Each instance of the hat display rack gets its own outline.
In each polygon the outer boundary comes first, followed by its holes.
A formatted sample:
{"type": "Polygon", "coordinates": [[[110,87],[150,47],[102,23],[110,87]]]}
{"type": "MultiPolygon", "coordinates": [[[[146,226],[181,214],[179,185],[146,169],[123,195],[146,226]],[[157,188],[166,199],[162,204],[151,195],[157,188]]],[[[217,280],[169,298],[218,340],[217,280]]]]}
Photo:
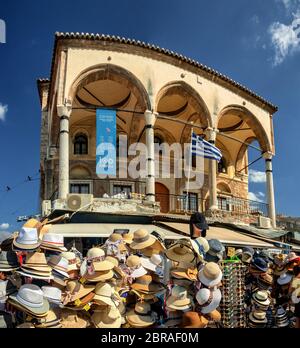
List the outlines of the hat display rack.
{"type": "Polygon", "coordinates": [[[246,328],[245,297],[245,275],[247,267],[236,257],[234,256],[228,260],[224,260],[220,262],[220,266],[223,272],[222,286],[221,288],[222,294],[222,298],[220,306],[221,318],[221,326],[225,328],[246,328]]]}

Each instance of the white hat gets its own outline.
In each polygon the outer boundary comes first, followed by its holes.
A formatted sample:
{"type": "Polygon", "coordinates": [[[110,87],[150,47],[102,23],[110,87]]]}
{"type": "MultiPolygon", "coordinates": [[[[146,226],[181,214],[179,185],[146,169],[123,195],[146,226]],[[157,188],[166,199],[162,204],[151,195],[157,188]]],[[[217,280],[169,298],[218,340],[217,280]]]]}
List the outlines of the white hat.
{"type": "Polygon", "coordinates": [[[176,285],[172,288],[171,295],[167,299],[166,303],[168,308],[170,308],[174,310],[188,310],[191,308],[192,304],[192,300],[190,296],[188,296],[187,289],[181,286],[176,285]]]}
{"type": "Polygon", "coordinates": [[[61,253],[61,256],[68,260],[68,271],[77,270],[78,270],[78,265],[77,267],[78,260],[75,253],[73,252],[67,251],[69,252],[65,252],[61,253]]]}
{"type": "Polygon", "coordinates": [[[219,289],[211,290],[206,288],[202,288],[197,292],[196,297],[196,298],[198,302],[201,307],[201,311],[204,315],[205,314],[209,313],[218,308],[219,305],[222,297],[221,292],[219,289]]]}
{"type": "Polygon", "coordinates": [[[61,290],[53,286],[44,286],[41,288],[43,292],[43,296],[48,299],[49,302],[53,303],[60,304],[61,302],[62,293],[61,290]]]}
{"type": "Polygon", "coordinates": [[[159,270],[157,269],[162,267],[161,265],[163,261],[163,259],[161,255],[157,254],[153,254],[150,258],[141,258],[141,263],[143,267],[149,270],[155,272],[159,270]]]}
{"type": "Polygon", "coordinates": [[[64,277],[69,278],[68,271],[69,264],[68,260],[61,255],[54,255],[50,257],[48,261],[48,265],[50,266],[57,272],[64,276],[64,277]]]}
{"type": "Polygon", "coordinates": [[[300,287],[297,288],[293,291],[291,295],[291,299],[294,304],[298,304],[300,301],[300,287]]]}
{"type": "Polygon", "coordinates": [[[198,278],[202,284],[203,283],[205,286],[212,287],[217,285],[221,282],[222,276],[222,272],[220,268],[217,263],[212,262],[208,262],[199,272],[198,274],[198,278]]]}
{"type": "Polygon", "coordinates": [[[101,282],[97,283],[96,287],[94,291],[95,293],[94,300],[98,300],[110,306],[115,306],[115,304],[112,299],[114,291],[112,286],[108,283],[99,283],[101,282]]]}
{"type": "Polygon", "coordinates": [[[199,255],[202,259],[204,255],[205,254],[209,251],[210,247],[208,241],[203,237],[199,237],[195,239],[190,241],[192,242],[191,243],[193,247],[193,248],[198,255],[198,257],[199,255]]]}
{"type": "Polygon", "coordinates": [[[148,273],[147,272],[147,271],[141,264],[141,258],[135,255],[132,255],[127,258],[126,263],[127,267],[128,267],[130,272],[130,276],[133,278],[138,278],[143,276],[148,273]]]}
{"type": "Polygon", "coordinates": [[[18,248],[23,249],[35,249],[39,247],[41,243],[41,241],[38,237],[38,231],[36,228],[22,227],[19,233],[15,238],[13,241],[13,245],[18,248]]]}
{"type": "Polygon", "coordinates": [[[292,278],[292,275],[288,273],[283,273],[285,274],[281,274],[279,278],[277,279],[277,283],[280,285],[285,285],[291,282],[292,278]]]}
{"type": "Polygon", "coordinates": [[[42,248],[48,249],[48,247],[51,251],[53,249],[61,251],[67,251],[67,250],[64,246],[64,236],[59,234],[49,233],[45,233],[42,240],[41,247],[42,248]]]}

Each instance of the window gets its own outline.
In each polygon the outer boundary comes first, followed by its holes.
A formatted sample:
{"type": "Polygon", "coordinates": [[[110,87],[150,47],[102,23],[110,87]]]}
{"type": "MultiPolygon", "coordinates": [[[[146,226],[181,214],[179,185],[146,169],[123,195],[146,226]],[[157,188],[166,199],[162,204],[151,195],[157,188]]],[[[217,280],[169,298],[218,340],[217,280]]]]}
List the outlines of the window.
{"type": "MultiPolygon", "coordinates": [[[[192,211],[198,211],[198,194],[196,193],[189,192],[188,195],[187,210],[192,211]]],[[[183,192],[183,209],[185,209],[186,205],[186,198],[187,192],[183,192]]]]}
{"type": "Polygon", "coordinates": [[[218,173],[227,173],[227,165],[226,161],[224,157],[223,156],[218,164],[218,173]]]}
{"type": "Polygon", "coordinates": [[[82,155],[84,154],[88,154],[88,139],[86,135],[82,134],[79,134],[75,136],[74,145],[74,154],[82,155]]]}
{"type": "Polygon", "coordinates": [[[113,195],[120,194],[118,193],[123,193],[127,194],[128,197],[132,191],[132,186],[130,185],[113,185],[113,195]]]}
{"type": "MultiPolygon", "coordinates": [[[[162,143],[163,145],[163,140],[161,136],[157,135],[155,135],[154,138],[154,143],[156,147],[161,147],[160,146],[162,143]]],[[[162,149],[160,148],[159,148],[158,155],[162,155],[163,153],[162,149]]]]}
{"type": "Polygon", "coordinates": [[[230,203],[229,199],[231,198],[227,197],[220,197],[219,195],[218,200],[218,209],[221,210],[230,211],[230,203]]]}
{"type": "Polygon", "coordinates": [[[71,183],[70,186],[70,193],[86,194],[90,194],[90,184],[88,183],[71,183]]]}

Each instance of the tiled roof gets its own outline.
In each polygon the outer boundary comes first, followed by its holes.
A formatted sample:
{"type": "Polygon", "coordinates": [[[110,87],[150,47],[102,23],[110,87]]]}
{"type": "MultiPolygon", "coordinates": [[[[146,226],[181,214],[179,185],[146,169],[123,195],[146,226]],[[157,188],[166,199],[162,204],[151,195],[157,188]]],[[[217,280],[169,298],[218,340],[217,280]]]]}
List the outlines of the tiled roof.
{"type": "Polygon", "coordinates": [[[150,44],[140,41],[112,35],[97,34],[83,33],[69,33],[55,32],[55,42],[52,62],[51,75],[51,80],[54,67],[54,58],[58,41],[64,39],[71,40],[69,39],[80,40],[103,41],[120,43],[144,48],[176,58],[200,69],[236,87],[242,91],[253,97],[270,108],[272,112],[276,112],[278,109],[278,107],[269,102],[246,87],[240,84],[228,77],[209,67],[187,57],[167,49],[161,48],[155,45],[150,44]]]}

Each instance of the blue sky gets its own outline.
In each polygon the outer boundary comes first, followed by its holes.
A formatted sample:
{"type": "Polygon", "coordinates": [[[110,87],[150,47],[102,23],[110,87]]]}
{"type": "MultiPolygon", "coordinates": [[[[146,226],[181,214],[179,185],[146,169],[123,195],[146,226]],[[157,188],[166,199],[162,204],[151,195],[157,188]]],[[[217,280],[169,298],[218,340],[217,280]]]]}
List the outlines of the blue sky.
{"type": "MultiPolygon", "coordinates": [[[[297,181],[300,168],[298,147],[300,124],[299,120],[300,92],[300,40],[297,36],[300,25],[300,0],[208,0],[187,0],[115,1],[89,0],[81,1],[58,0],[39,1],[31,0],[25,1],[13,1],[7,2],[1,1],[0,16],[6,23],[6,44],[0,44],[0,157],[1,161],[0,180],[0,230],[6,228],[12,231],[19,227],[15,220],[18,215],[33,214],[38,212],[38,180],[26,182],[27,175],[37,179],[39,166],[40,107],[35,80],[40,77],[49,77],[54,37],[55,31],[93,32],[118,35],[148,42],[167,48],[190,57],[213,68],[243,84],[280,107],[274,117],[276,156],[273,161],[277,212],[299,217],[299,203],[300,187],[297,181]],[[11,191],[5,192],[6,185],[12,187],[11,191]]],[[[265,182],[251,182],[250,191],[260,199],[264,200],[265,182]]],[[[263,171],[265,164],[261,161],[254,166],[254,170],[263,171]]],[[[253,180],[264,181],[260,174],[254,173],[253,180]]],[[[251,151],[250,158],[256,158],[258,154],[251,151]]]]}

